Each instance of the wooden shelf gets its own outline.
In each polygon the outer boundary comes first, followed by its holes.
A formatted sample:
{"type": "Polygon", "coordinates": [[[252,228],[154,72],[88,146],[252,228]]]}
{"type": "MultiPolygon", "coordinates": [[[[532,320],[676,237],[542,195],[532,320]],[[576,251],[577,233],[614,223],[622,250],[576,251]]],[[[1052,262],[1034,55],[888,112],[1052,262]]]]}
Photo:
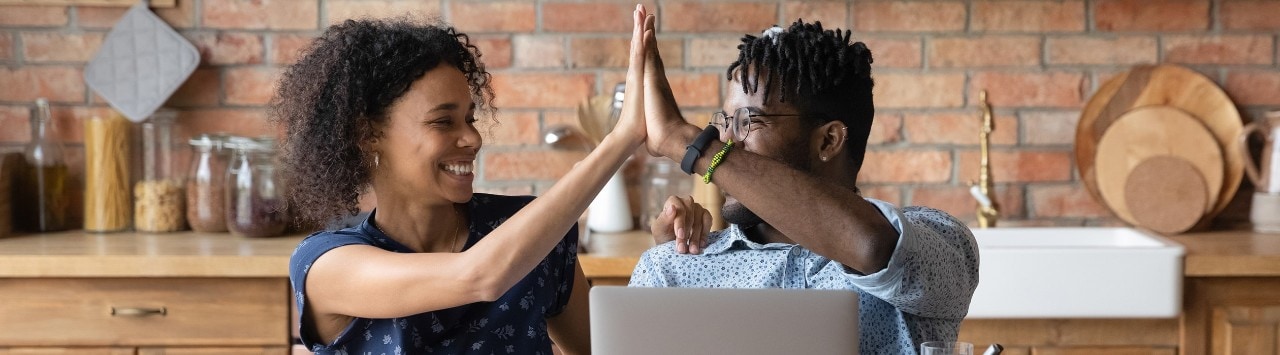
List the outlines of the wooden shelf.
{"type": "MultiPolygon", "coordinates": [[[[68,6],[95,6],[118,7],[128,7],[138,3],[139,0],[0,0],[0,6],[7,5],[68,6]]],[[[153,8],[171,8],[176,6],[177,0],[150,0],[149,5],[153,8]]]]}

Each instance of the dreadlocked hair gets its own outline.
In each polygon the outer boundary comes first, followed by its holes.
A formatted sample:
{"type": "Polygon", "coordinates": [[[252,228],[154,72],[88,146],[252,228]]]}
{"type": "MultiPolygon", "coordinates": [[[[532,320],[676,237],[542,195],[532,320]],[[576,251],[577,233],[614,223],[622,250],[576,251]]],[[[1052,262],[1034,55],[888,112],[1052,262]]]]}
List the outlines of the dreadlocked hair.
{"type": "Polygon", "coordinates": [[[833,120],[839,120],[848,127],[849,138],[847,144],[855,171],[861,167],[874,114],[871,71],[872,54],[863,42],[851,43],[851,30],[824,30],[820,22],[808,23],[798,20],[784,30],[775,26],[760,36],[744,35],[739,46],[739,58],[727,68],[726,77],[739,80],[743,93],[751,94],[757,92],[763,82],[763,96],[766,101],[775,97],[780,102],[791,102],[814,127],[833,120]]]}
{"type": "Polygon", "coordinates": [[[286,132],[281,146],[284,178],[291,190],[291,205],[301,222],[322,225],[334,218],[355,213],[359,196],[370,182],[374,158],[360,146],[380,136],[390,108],[408,91],[411,84],[439,65],[447,65],[459,69],[467,79],[469,91],[483,117],[491,118],[493,113],[490,75],[480,60],[481,54],[466,35],[435,19],[424,21],[406,18],[347,20],[329,27],[304,50],[300,59],[286,70],[270,103],[269,117],[286,132]]]}

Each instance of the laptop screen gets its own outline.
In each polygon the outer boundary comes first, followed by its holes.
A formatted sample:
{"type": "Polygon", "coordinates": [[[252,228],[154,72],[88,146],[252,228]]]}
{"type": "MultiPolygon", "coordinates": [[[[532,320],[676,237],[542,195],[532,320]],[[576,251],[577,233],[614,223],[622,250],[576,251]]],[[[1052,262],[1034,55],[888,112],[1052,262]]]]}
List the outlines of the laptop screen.
{"type": "Polygon", "coordinates": [[[858,354],[858,293],[845,290],[757,289],[658,288],[599,286],[590,290],[590,321],[593,354],[858,354]]]}

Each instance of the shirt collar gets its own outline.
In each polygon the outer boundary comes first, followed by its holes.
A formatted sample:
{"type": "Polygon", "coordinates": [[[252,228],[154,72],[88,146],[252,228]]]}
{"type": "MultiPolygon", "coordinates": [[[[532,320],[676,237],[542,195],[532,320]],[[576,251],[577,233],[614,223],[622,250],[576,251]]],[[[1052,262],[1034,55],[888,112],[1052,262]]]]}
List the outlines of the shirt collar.
{"type": "Polygon", "coordinates": [[[714,239],[704,250],[703,254],[708,255],[713,255],[735,250],[760,250],[764,249],[769,250],[790,248],[796,244],[778,243],[774,243],[762,244],[749,240],[745,234],[739,226],[731,223],[728,227],[718,232],[714,239]]]}

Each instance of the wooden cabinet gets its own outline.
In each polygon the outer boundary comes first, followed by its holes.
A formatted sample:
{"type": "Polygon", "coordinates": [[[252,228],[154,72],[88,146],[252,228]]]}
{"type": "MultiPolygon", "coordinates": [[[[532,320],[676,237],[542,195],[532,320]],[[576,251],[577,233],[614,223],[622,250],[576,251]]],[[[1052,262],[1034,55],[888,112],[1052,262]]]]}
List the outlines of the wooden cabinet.
{"type": "Polygon", "coordinates": [[[1182,319],[1183,347],[1185,355],[1219,354],[1280,354],[1280,277],[1245,277],[1233,278],[1220,277],[1216,278],[1188,278],[1186,285],[1186,306],[1182,319]]]}
{"type": "Polygon", "coordinates": [[[0,239],[0,355],[29,354],[180,355],[224,354],[239,355],[289,354],[292,345],[290,312],[293,307],[292,292],[288,283],[288,257],[302,236],[256,239],[236,237],[228,234],[182,233],[161,234],[129,233],[98,234],[75,231],[0,239]]]}
{"type": "MultiPolygon", "coordinates": [[[[127,347],[136,348],[139,354],[286,354],[290,340],[288,314],[290,290],[286,280],[276,278],[2,278],[0,285],[0,320],[0,348],[10,347],[10,353],[40,352],[40,346],[127,347]]],[[[119,351],[104,348],[107,353],[119,351]]]]}

